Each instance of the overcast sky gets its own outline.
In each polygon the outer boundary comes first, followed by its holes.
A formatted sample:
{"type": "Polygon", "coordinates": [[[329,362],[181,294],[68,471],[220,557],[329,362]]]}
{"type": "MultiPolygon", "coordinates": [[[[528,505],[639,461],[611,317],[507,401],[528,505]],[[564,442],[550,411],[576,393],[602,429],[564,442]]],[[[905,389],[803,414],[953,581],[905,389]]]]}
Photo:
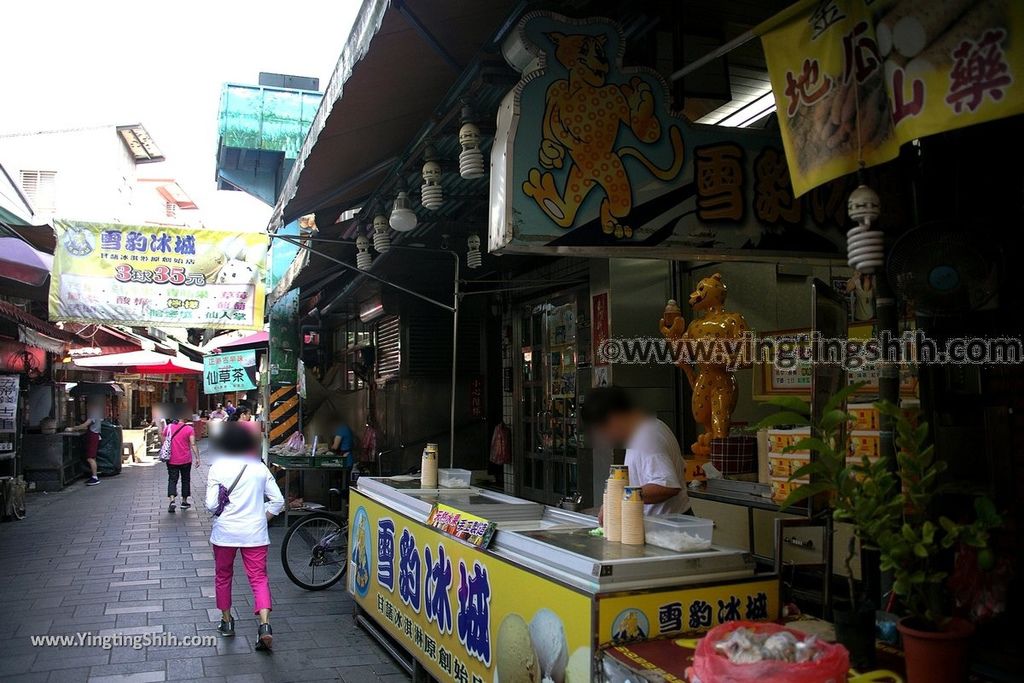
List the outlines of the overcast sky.
{"type": "Polygon", "coordinates": [[[68,0],[23,2],[3,0],[3,37],[0,41],[0,132],[19,132],[105,124],[143,123],[167,158],[158,175],[175,177],[199,205],[206,225],[219,228],[265,228],[271,209],[240,192],[217,192],[214,183],[219,95],[223,82],[256,83],[260,71],[319,77],[322,89],[329,79],[360,4],[359,0],[177,0],[170,2],[107,0],[68,0]]]}

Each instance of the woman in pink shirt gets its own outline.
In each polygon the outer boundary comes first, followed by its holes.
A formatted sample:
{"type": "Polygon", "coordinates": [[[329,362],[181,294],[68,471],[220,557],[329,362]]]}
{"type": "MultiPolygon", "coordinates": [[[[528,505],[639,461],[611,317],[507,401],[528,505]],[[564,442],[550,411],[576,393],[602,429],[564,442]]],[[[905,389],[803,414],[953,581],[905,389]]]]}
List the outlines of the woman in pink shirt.
{"type": "Polygon", "coordinates": [[[191,495],[191,467],[200,465],[199,451],[196,441],[194,429],[190,423],[183,421],[173,421],[165,427],[164,438],[171,440],[170,458],[167,462],[168,474],[168,486],[167,493],[169,500],[168,513],[175,513],[178,479],[181,478],[181,510],[189,509],[191,505],[189,499],[191,495]]]}

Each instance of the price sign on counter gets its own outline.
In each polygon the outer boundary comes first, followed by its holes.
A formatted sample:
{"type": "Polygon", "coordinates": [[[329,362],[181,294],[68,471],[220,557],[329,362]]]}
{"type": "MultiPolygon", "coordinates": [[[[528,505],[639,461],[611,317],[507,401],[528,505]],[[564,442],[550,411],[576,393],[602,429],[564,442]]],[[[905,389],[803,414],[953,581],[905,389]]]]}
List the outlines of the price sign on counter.
{"type": "Polygon", "coordinates": [[[489,544],[496,528],[496,524],[484,518],[464,512],[452,507],[441,504],[435,504],[427,521],[427,525],[450,536],[480,548],[486,548],[489,544]]]}

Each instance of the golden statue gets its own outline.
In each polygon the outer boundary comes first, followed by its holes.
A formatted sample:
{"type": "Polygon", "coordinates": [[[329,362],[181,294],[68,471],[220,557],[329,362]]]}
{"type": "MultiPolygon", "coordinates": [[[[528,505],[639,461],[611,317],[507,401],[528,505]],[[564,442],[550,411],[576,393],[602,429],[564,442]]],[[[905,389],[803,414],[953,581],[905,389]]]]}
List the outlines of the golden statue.
{"type": "Polygon", "coordinates": [[[685,373],[692,390],[692,415],[704,430],[691,447],[693,454],[700,458],[709,458],[711,440],[728,437],[732,414],[737,400],[737,387],[734,372],[747,357],[746,348],[739,346],[739,341],[749,329],[741,313],[725,311],[726,286],[718,272],[709,277],[702,279],[689,297],[689,304],[694,312],[703,312],[703,317],[693,320],[687,328],[678,305],[673,299],[669,301],[659,325],[662,336],[673,342],[682,341],[693,342],[686,347],[697,358],[696,371],[688,358],[681,359],[676,365],[685,373]],[[706,345],[698,351],[697,343],[706,345]]]}

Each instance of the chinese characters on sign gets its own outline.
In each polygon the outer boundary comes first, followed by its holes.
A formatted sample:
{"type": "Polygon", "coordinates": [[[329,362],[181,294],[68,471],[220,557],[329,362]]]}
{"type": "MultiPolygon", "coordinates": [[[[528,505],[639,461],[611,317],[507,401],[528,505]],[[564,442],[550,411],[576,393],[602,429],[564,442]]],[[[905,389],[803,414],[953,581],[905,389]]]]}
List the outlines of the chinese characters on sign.
{"type": "Polygon", "coordinates": [[[204,374],[204,392],[210,394],[226,392],[251,390],[256,388],[256,350],[246,350],[242,351],[208,355],[203,358],[204,374]]]}
{"type": "Polygon", "coordinates": [[[17,428],[17,413],[19,394],[19,383],[20,379],[18,375],[0,375],[0,453],[15,451],[17,428]]]}
{"type": "Polygon", "coordinates": [[[428,525],[448,535],[478,547],[487,547],[496,528],[496,524],[478,516],[472,515],[443,504],[438,504],[433,507],[427,521],[428,525]]]}
{"type": "Polygon", "coordinates": [[[857,170],[861,161],[870,166],[896,158],[901,145],[912,140],[948,130],[1024,113],[1024,91],[1018,71],[1024,63],[1024,4],[1015,0],[985,0],[945,3],[879,2],[872,0],[824,0],[809,7],[804,20],[795,19],[765,33],[763,42],[780,117],[780,126],[797,197],[831,179],[857,170]]]}
{"type": "Polygon", "coordinates": [[[86,322],[112,322],[143,326],[257,329],[263,325],[263,274],[268,238],[262,233],[230,233],[193,228],[105,224],[55,220],[57,239],[49,297],[50,319],[86,322]]]}

